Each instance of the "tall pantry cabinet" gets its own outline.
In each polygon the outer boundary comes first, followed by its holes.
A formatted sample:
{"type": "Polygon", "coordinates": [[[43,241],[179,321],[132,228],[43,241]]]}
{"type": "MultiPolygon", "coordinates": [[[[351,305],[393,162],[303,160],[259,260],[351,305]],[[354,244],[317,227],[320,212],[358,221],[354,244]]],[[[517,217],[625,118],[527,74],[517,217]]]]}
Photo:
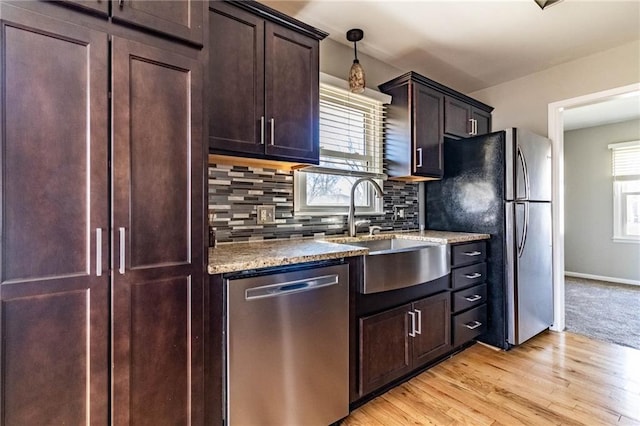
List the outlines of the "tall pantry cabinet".
{"type": "Polygon", "coordinates": [[[25,8],[0,2],[0,160],[2,188],[0,211],[0,425],[45,424],[103,425],[110,424],[203,424],[204,406],[203,339],[204,327],[203,266],[204,147],[202,141],[202,70],[197,55],[183,54],[168,41],[144,35],[56,5],[25,3],[25,8]]]}

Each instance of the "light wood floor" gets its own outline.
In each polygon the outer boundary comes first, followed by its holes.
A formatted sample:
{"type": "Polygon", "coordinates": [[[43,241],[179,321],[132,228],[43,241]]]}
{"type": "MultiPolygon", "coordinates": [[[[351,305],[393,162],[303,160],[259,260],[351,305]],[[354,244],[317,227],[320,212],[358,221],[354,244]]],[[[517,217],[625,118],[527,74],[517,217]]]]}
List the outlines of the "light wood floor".
{"type": "Polygon", "coordinates": [[[477,344],[382,395],[356,410],[343,422],[343,426],[441,425],[463,424],[474,425],[640,425],[640,351],[608,343],[596,341],[571,333],[546,332],[522,345],[507,352],[477,344]]]}

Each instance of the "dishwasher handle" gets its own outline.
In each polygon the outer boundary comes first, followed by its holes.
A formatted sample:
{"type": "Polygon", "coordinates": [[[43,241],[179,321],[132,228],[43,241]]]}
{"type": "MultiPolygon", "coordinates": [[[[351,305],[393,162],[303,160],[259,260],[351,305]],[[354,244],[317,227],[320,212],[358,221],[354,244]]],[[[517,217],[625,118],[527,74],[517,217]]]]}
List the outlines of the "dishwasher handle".
{"type": "Polygon", "coordinates": [[[308,278],[292,281],[247,289],[245,294],[245,298],[247,301],[251,300],[282,296],[300,292],[309,291],[338,284],[339,280],[337,274],[308,278]]]}

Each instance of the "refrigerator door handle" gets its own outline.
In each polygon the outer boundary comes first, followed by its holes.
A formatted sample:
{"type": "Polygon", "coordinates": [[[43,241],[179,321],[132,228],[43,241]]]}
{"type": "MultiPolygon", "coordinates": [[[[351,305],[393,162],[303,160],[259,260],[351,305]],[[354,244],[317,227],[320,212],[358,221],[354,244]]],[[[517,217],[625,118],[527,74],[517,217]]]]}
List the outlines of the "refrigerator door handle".
{"type": "Polygon", "coordinates": [[[525,194],[524,199],[529,201],[530,193],[530,178],[528,172],[527,164],[526,159],[519,145],[517,147],[517,155],[521,162],[522,166],[523,174],[523,178],[525,186],[525,194]]]}
{"type": "Polygon", "coordinates": [[[522,205],[524,208],[524,216],[523,227],[521,237],[517,247],[518,258],[521,258],[526,244],[527,235],[528,231],[529,213],[529,202],[520,202],[516,205],[522,205]]]}

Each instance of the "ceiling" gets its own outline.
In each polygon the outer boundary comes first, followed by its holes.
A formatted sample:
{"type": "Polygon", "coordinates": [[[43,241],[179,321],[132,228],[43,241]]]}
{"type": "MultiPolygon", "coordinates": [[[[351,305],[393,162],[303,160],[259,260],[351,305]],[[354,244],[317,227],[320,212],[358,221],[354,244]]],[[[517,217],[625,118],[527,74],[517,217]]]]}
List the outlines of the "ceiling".
{"type": "Polygon", "coordinates": [[[564,110],[563,114],[564,126],[565,131],[597,126],[635,119],[640,119],[640,92],[627,93],[629,94],[619,96],[600,102],[568,109],[564,110]]]}
{"type": "Polygon", "coordinates": [[[541,11],[533,0],[440,0],[407,1],[403,0],[289,0],[283,1],[259,0],[264,4],[330,33],[329,38],[346,45],[351,45],[346,39],[346,30],[353,28],[364,29],[364,39],[358,43],[358,50],[404,71],[412,70],[464,93],[469,93],[521,77],[559,64],[640,39],[640,0],[565,0],[541,11]]]}
{"type": "MultiPolygon", "coordinates": [[[[640,0],[566,0],[542,10],[531,0],[413,0],[259,0],[267,5],[330,33],[329,38],[348,46],[353,46],[346,39],[346,31],[352,28],[364,29],[364,39],[358,43],[358,51],[405,71],[415,71],[464,93],[469,93],[499,84],[573,60],[640,39],[640,0]]],[[[569,130],[640,118],[640,98],[637,93],[633,96],[627,96],[565,110],[564,115],[565,130],[569,130]]]]}

